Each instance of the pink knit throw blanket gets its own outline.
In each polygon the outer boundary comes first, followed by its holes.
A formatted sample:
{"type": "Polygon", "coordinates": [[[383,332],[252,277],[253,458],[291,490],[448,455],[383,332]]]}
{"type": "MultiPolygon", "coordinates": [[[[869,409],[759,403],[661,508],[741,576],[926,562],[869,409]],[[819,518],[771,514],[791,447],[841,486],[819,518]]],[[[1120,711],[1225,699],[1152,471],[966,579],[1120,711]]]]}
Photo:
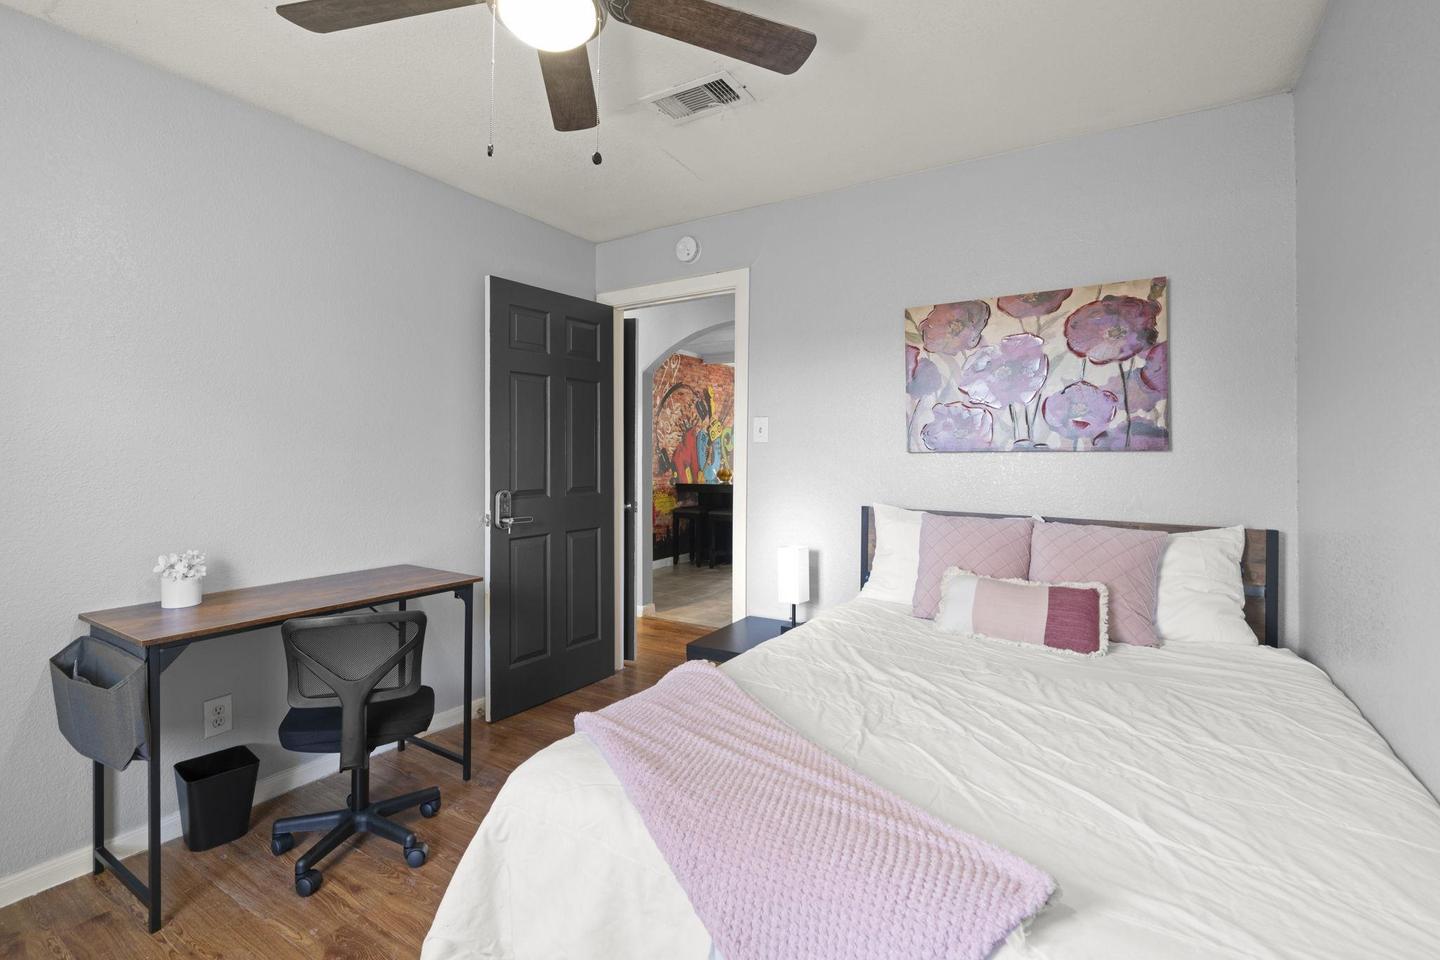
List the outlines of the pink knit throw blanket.
{"type": "Polygon", "coordinates": [[[693,661],[676,668],[653,687],[599,711],[576,716],[576,727],[591,738],[612,768],[720,953],[728,960],[981,960],[1049,899],[1054,880],[1019,857],[950,826],[846,767],[777,719],[710,663],[693,661]]]}

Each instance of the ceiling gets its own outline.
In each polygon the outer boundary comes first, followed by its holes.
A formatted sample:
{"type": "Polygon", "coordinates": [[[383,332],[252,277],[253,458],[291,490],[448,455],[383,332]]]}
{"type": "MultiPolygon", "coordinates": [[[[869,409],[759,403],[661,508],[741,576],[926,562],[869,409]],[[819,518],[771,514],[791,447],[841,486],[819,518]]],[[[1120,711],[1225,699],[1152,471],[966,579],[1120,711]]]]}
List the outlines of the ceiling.
{"type": "Polygon", "coordinates": [[[1324,0],[737,0],[730,5],[812,30],[820,41],[808,64],[787,78],[618,23],[609,24],[599,41],[602,166],[591,164],[596,132],[556,133],[551,127],[535,54],[500,28],[494,158],[485,157],[489,88],[490,17],[483,6],[450,11],[328,35],[309,34],[273,13],[276,0],[0,0],[5,4],[285,116],[351,144],[595,242],[683,221],[1288,90],[1296,80],[1324,9],[1324,0]],[[725,68],[749,87],[757,102],[677,126],[639,98],[725,68]]]}
{"type": "Polygon", "coordinates": [[[690,353],[709,363],[733,363],[735,351],[735,324],[729,323],[701,331],[682,341],[675,348],[676,352],[690,353]]]}

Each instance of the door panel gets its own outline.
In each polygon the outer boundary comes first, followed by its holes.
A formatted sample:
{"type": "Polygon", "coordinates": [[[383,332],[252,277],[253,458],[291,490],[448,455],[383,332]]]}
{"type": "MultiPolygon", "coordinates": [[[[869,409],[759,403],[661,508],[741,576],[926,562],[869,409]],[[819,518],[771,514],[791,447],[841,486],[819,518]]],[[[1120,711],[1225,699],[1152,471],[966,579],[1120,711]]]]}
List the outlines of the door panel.
{"type": "Polygon", "coordinates": [[[527,308],[513,304],[509,312],[510,324],[510,333],[509,346],[513,349],[549,354],[549,317],[544,311],[527,308]]]}
{"type": "Polygon", "coordinates": [[[567,356],[572,358],[599,361],[599,349],[600,325],[580,318],[568,317],[567,322],[567,356]]]}
{"type": "Polygon", "coordinates": [[[490,278],[490,467],[492,507],[497,511],[490,528],[491,590],[489,716],[497,720],[610,675],[614,670],[614,543],[613,356],[611,308],[494,277],[490,278]],[[510,522],[502,522],[496,494],[508,489],[510,522]]]}
{"type": "Polygon", "coordinates": [[[597,529],[572,531],[567,534],[567,572],[570,588],[568,596],[566,643],[570,647],[599,639],[602,633],[601,584],[604,562],[601,532],[597,529]]]}
{"type": "Polygon", "coordinates": [[[594,494],[599,492],[601,485],[600,468],[601,450],[606,438],[600,437],[601,407],[601,385],[593,381],[571,379],[566,381],[567,405],[565,421],[566,430],[565,458],[567,479],[566,494],[594,494]]]}
{"type": "Polygon", "coordinates": [[[548,492],[550,450],[546,430],[549,424],[549,377],[540,375],[511,371],[510,466],[508,487],[514,496],[545,496],[548,492]],[[534,425],[543,425],[539,430],[534,425]]]}

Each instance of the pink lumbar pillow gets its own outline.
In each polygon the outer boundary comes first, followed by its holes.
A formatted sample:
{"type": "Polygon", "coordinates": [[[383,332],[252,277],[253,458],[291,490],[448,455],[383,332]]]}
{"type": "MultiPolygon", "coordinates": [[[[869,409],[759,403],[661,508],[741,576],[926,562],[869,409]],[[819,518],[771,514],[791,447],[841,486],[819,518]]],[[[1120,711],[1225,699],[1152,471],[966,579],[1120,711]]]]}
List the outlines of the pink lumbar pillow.
{"type": "Polygon", "coordinates": [[[1109,589],[1109,636],[1113,642],[1156,647],[1161,642],[1155,624],[1160,561],[1167,544],[1166,532],[1102,526],[1045,522],[1033,525],[1029,579],[1046,582],[1101,582],[1109,589]]]}
{"type": "Polygon", "coordinates": [[[952,567],[942,576],[942,596],[935,619],[936,628],[943,632],[967,634],[1087,656],[1103,655],[1108,649],[1108,590],[1100,583],[1047,584],[1015,579],[986,578],[952,567]]]}
{"type": "Polygon", "coordinates": [[[942,576],[949,567],[956,567],[982,576],[1002,579],[1024,578],[1029,571],[1032,521],[1027,518],[986,518],[925,513],[920,526],[918,566],[912,603],[912,615],[930,620],[934,617],[940,601],[942,576]]]}

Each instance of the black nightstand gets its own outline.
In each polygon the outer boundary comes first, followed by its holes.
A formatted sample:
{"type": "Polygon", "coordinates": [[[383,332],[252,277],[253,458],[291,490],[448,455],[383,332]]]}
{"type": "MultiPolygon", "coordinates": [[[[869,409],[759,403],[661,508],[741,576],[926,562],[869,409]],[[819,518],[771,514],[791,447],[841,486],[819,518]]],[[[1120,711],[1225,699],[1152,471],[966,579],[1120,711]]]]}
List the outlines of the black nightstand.
{"type": "Polygon", "coordinates": [[[788,627],[788,622],[778,619],[750,616],[719,629],[688,644],[686,660],[705,660],[724,662],[761,644],[780,635],[782,627],[788,627]]]}

